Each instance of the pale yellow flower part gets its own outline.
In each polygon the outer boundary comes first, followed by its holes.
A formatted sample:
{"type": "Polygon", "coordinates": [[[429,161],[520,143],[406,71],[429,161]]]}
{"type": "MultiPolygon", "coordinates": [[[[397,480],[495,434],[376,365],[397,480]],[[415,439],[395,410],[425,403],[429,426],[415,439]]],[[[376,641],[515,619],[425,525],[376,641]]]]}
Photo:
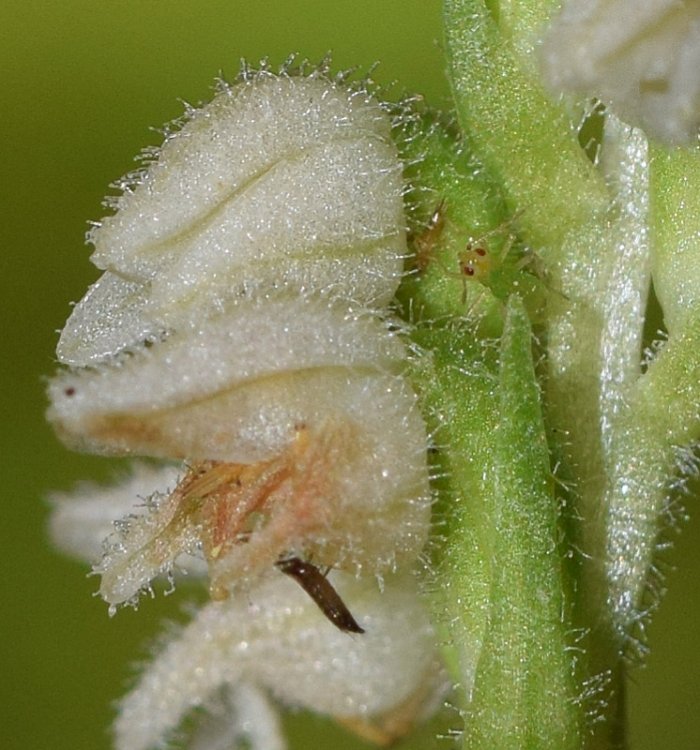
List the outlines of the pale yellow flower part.
{"type": "Polygon", "coordinates": [[[651,137],[673,144],[696,141],[700,122],[700,3],[695,0],[569,0],[548,31],[542,48],[542,59],[545,78],[553,89],[578,93],[599,98],[624,120],[643,129],[651,137]]]}

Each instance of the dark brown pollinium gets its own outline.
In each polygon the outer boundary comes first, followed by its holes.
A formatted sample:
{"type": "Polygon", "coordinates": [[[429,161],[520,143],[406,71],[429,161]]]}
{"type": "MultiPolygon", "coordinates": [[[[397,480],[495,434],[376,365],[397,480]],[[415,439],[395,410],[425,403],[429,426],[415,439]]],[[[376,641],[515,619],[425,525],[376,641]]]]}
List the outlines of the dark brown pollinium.
{"type": "Polygon", "coordinates": [[[276,565],[283,572],[296,580],[309,595],[327,618],[339,629],[344,632],[361,633],[366,632],[356,621],[336,591],[323,573],[316,566],[297,557],[292,557],[279,560],[276,565]]]}

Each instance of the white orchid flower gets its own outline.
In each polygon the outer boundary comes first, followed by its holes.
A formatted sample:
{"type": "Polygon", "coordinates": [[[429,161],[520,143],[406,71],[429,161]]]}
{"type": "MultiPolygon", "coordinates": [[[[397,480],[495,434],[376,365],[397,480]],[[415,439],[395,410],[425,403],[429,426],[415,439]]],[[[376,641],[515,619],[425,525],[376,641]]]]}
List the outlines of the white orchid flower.
{"type": "Polygon", "coordinates": [[[401,172],[387,113],[366,91],[344,87],[318,74],[306,78],[258,73],[222,90],[209,105],[194,111],[116,203],[117,211],[91,232],[95,263],[106,272],[76,307],[61,336],[57,356],[67,368],[51,382],[49,418],[69,445],[97,453],[151,456],[179,463],[176,468],[140,469],[119,489],[89,490],[74,498],[58,497],[52,528],[59,547],[95,559],[97,535],[108,536],[94,569],[102,578],[100,592],[113,613],[119,604],[134,604],[157,576],[207,564],[212,599],[146,669],[136,688],[124,699],[116,725],[117,750],[161,748],[192,707],[207,706],[211,714],[195,735],[192,747],[223,747],[241,741],[266,750],[284,747],[267,694],[287,704],[326,712],[378,742],[393,740],[435,707],[442,685],[432,629],[421,606],[412,574],[428,536],[431,497],[428,483],[427,436],[415,395],[403,374],[408,353],[387,306],[398,284],[406,251],[401,172]],[[112,533],[105,533],[108,516],[118,520],[112,533]]]}
{"type": "Polygon", "coordinates": [[[430,507],[425,451],[426,435],[413,392],[397,373],[405,353],[399,339],[372,317],[353,315],[340,308],[293,298],[236,308],[236,316],[207,321],[198,331],[177,332],[167,340],[117,362],[59,375],[50,386],[52,405],[49,415],[61,435],[91,449],[186,459],[191,467],[173,492],[151,503],[151,511],[140,524],[130,523],[104,565],[102,594],[111,605],[130,601],[181,554],[202,545],[212,570],[212,591],[223,597],[235,584],[248,582],[289,552],[303,553],[321,564],[380,575],[418,557],[427,537],[430,507]]]}

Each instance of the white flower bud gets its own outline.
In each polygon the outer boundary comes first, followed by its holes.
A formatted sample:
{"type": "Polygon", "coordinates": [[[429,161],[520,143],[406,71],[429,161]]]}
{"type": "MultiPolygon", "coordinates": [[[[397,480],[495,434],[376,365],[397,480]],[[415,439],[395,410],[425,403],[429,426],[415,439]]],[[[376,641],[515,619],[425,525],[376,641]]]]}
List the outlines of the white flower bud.
{"type": "Polygon", "coordinates": [[[700,4],[686,0],[569,0],[549,30],[543,48],[544,72],[552,88],[595,96],[611,106],[618,116],[644,129],[649,135],[671,143],[680,143],[696,139],[700,122],[700,4]]]}

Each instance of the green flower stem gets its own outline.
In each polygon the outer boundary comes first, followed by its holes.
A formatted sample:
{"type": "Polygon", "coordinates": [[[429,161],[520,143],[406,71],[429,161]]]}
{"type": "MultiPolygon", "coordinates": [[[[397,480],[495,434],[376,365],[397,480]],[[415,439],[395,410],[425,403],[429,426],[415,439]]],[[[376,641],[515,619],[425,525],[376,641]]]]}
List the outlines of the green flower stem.
{"type": "MultiPolygon", "coordinates": [[[[513,210],[522,209],[521,223],[527,240],[540,252],[559,247],[570,229],[588,224],[595,213],[604,210],[608,199],[604,183],[580,148],[569,117],[562,106],[553,102],[536,78],[532,63],[522,64],[519,55],[531,45],[535,28],[549,4],[533,0],[523,4],[532,10],[519,10],[515,21],[512,12],[500,17],[497,3],[487,3],[482,0],[446,0],[444,6],[446,49],[459,122],[487,167],[498,176],[513,210]],[[504,33],[498,23],[512,23],[504,33]],[[516,32],[524,38],[522,44],[515,39],[516,32]]],[[[504,9],[511,10],[516,6],[508,4],[504,9]]]]}
{"type": "Polygon", "coordinates": [[[461,136],[427,125],[410,146],[423,149],[411,180],[423,189],[413,241],[417,254],[429,248],[401,289],[405,313],[417,325],[412,334],[427,355],[416,359],[415,380],[436,440],[440,522],[434,550],[438,619],[445,629],[449,667],[465,691],[465,748],[607,748],[624,746],[624,653],[634,642],[637,624],[645,617],[659,529],[681,459],[693,460],[687,446],[700,439],[700,211],[700,151],[651,151],[643,132],[626,126],[609,113],[591,125],[601,150],[595,165],[581,147],[569,112],[549,99],[539,83],[533,44],[552,6],[544,1],[445,0],[447,50],[461,136]],[[548,447],[530,351],[530,319],[534,322],[546,348],[545,415],[565,489],[568,550],[561,550],[548,447]],[[666,345],[642,374],[642,339],[652,273],[671,336],[666,345]],[[491,264],[475,283],[459,277],[466,251],[480,231],[487,234],[491,264]],[[517,239],[527,242],[547,266],[526,273],[525,254],[517,239]],[[437,233],[426,219],[440,206],[445,228],[437,233]],[[579,550],[566,572],[563,561],[570,550],[579,550]],[[578,633],[576,662],[571,658],[573,630],[578,633]],[[547,291],[545,306],[533,278],[547,291]]]}
{"type": "MultiPolygon", "coordinates": [[[[565,453],[579,499],[576,507],[583,520],[580,544],[585,554],[600,561],[609,553],[604,499],[617,484],[614,473],[617,414],[623,409],[627,390],[639,375],[644,314],[649,281],[648,204],[648,160],[644,138],[612,120],[608,121],[602,168],[596,171],[578,144],[568,114],[549,100],[522,59],[528,48],[513,41],[515,34],[531,34],[533,25],[526,18],[542,19],[535,11],[515,17],[511,5],[501,14],[474,0],[446,0],[447,43],[460,123],[470,134],[478,154],[501,179],[506,193],[524,211],[521,223],[524,236],[539,246],[550,265],[553,286],[563,294],[558,300],[553,294],[547,324],[549,351],[548,411],[554,425],[566,435],[565,453]]],[[[594,612],[597,621],[608,599],[604,565],[583,566],[585,595],[581,612],[594,612]]],[[[617,619],[628,620],[629,613],[617,612],[617,619]]]]}

